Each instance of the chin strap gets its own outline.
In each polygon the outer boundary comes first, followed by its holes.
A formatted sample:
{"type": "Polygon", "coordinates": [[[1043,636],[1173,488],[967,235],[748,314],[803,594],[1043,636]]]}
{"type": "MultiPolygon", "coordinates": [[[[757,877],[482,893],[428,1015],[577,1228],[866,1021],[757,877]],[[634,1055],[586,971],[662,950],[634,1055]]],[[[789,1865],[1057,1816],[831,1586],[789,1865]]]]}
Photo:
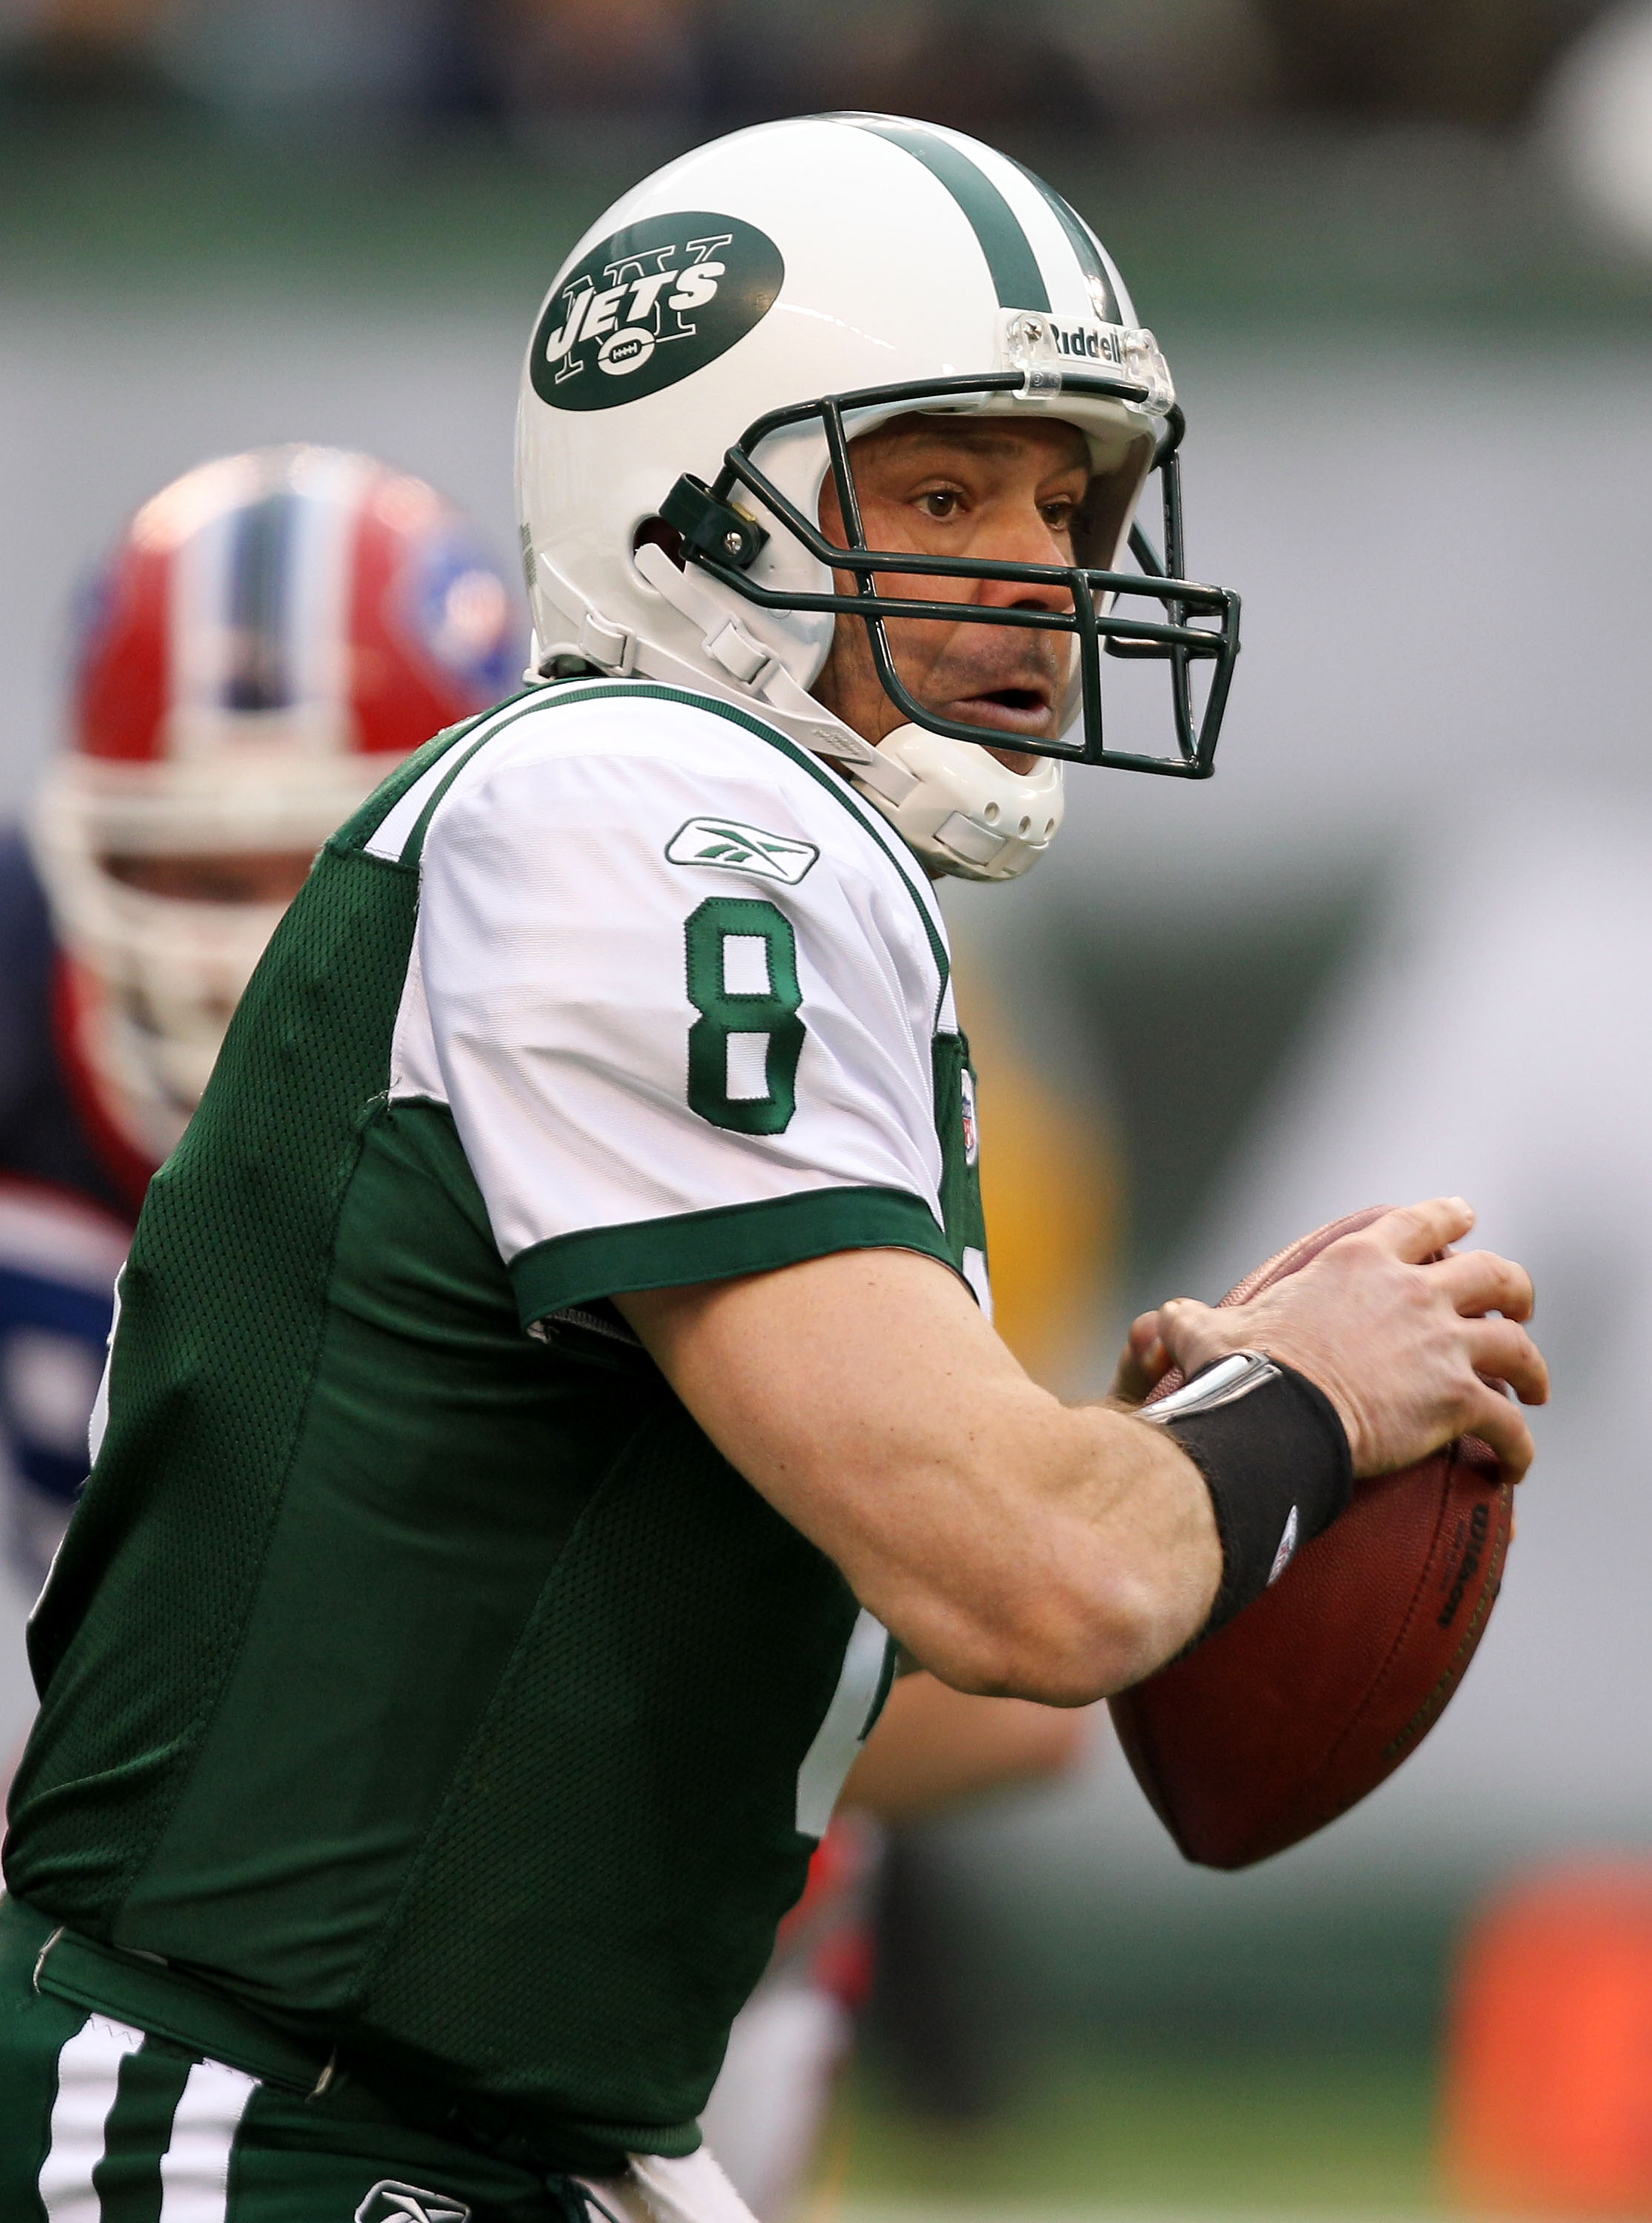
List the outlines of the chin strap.
{"type": "MultiPolygon", "coordinates": [[[[558,653],[576,654],[619,677],[633,673],[702,693],[708,687],[749,702],[769,722],[817,755],[834,763],[933,870],[977,880],[1015,878],[1041,854],[1061,817],[1059,765],[1047,759],[1035,775],[1014,775],[977,745],[952,741],[914,725],[902,726],[874,745],[823,708],[793,677],[779,657],[747,631],[720,587],[692,567],[680,569],[657,544],[644,543],[634,553],[638,574],[699,633],[705,664],[696,664],[607,620],[586,605],[578,639],[543,652],[540,667],[558,653]]],[[[583,599],[541,554],[539,574],[550,600],[566,614],[581,608],[583,599]]]]}
{"type": "MultiPolygon", "coordinates": [[[[730,686],[809,749],[851,770],[856,780],[896,806],[906,799],[916,784],[914,774],[884,759],[876,747],[823,708],[793,677],[779,657],[752,636],[727,606],[721,589],[693,569],[679,569],[660,546],[646,542],[635,553],[636,568],[650,586],[701,634],[701,652],[730,686]]],[[[626,669],[639,652],[650,676],[670,678],[696,691],[705,690],[706,670],[649,643],[625,637],[626,669]]],[[[571,590],[540,558],[547,583],[562,590],[559,601],[571,590]]],[[[601,621],[587,618],[581,630],[581,644],[601,621]]]]}

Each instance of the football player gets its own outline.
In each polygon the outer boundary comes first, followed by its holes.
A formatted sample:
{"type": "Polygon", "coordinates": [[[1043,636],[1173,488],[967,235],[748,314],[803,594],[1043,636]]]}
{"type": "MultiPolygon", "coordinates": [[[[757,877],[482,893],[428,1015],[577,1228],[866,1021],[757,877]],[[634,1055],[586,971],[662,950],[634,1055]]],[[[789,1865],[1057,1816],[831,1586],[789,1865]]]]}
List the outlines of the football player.
{"type": "Polygon", "coordinates": [[[903,1653],[958,1688],[1077,1705],[1133,1682],[1242,1608],[1371,1474],[1473,1428],[1523,1471],[1530,1435],[1495,1380],[1544,1395],[1522,1270],[1482,1252],[1431,1260],[1471,1225],[1454,1200],[1398,1211],[1247,1307],[1170,1303],[1136,1325],[1115,1401],[1068,1407],[1027,1377],[990,1327],[970,1076],[932,873],[1010,878],[1057,833],[1063,759],[1205,771],[1236,643],[1234,597],[1180,577],[1174,390],[1090,230],[1028,172],[958,133],[852,114],[762,126],[673,162],[607,211],[557,274],[531,342],[519,419],[518,485],[537,638],[526,690],[416,753],[328,842],[236,1011],[197,1117],[149,1190],[122,1285],[93,1470],[31,1625],[42,1707],[13,1792],[0,1918],[0,2205],[159,2204],[239,2223],[289,2214],[549,2220],[584,2197],[703,2221],[744,2214],[696,2130],[723,2049],[903,1653]],[[1160,659],[1171,685],[1166,745],[1115,748],[1102,733],[1102,645],[1160,659]],[[1169,544],[1121,570],[1140,494],[1159,475],[1169,544]],[[1190,1378],[1147,1414],[1139,1401],[1172,1360],[1190,1378]]]}
{"type": "Polygon", "coordinates": [[[468,524],[424,482],[361,455],[295,445],[232,456],[192,469],[141,508],[85,599],[79,632],[70,746],[46,772],[29,830],[0,834],[0,1438],[12,1563],[35,1595],[85,1473],[85,1431],[110,1330],[113,1287],[149,1176],[177,1142],[206,1081],[233,1006],[326,834],[434,727],[471,714],[496,696],[520,665],[512,596],[468,524]]]}
{"type": "MultiPolygon", "coordinates": [[[[427,486],[361,457],[289,447],[225,458],[192,471],[143,507],[86,597],[77,659],[72,746],[41,783],[32,831],[0,837],[0,943],[11,955],[0,1013],[4,1159],[0,1185],[0,1373],[11,1559],[31,1597],[38,1591],[85,1473],[86,1426],[108,1336],[114,1284],[148,1177],[183,1131],[256,957],[328,831],[432,727],[493,701],[519,665],[508,590],[467,527],[427,486]]],[[[863,1960],[864,1823],[822,1858],[807,1923],[795,1925],[754,2021],[762,2036],[725,2070],[718,2097],[726,2138],[766,2213],[801,2173],[849,2031],[844,1970],[863,1960]],[[782,1993],[812,2042],[776,2049],[767,1998],[782,1993]]],[[[1077,1748],[1071,1717],[1026,1707],[971,1710],[926,1676],[903,1694],[904,1727],[860,1803],[928,1812],[977,1789],[1069,1766],[1077,1748]]]]}

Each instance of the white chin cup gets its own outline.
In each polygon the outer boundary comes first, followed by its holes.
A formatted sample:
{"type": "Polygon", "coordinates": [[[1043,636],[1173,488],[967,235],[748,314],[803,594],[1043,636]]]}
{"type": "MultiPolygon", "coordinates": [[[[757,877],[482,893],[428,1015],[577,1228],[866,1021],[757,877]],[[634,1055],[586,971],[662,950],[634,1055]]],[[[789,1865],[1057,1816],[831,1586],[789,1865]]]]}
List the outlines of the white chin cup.
{"type": "Polygon", "coordinates": [[[174,1148],[210,1076],[232,1013],[285,910],[284,904],[198,903],[156,896],[98,875],[104,885],[79,916],[84,932],[66,940],[101,991],[87,1017],[80,1046],[106,1111],[141,1152],[159,1162],[174,1148]]]}
{"type": "Polygon", "coordinates": [[[366,797],[393,759],[368,753],[278,765],[250,747],[247,757],[222,763],[166,760],[127,765],[65,755],[50,766],[38,793],[31,830],[33,857],[48,897],[56,937],[91,983],[77,1041],[104,1112],[139,1152],[158,1164],[174,1148],[209,1079],[231,1015],[286,908],[286,904],[199,902],[159,895],[117,878],[104,855],[238,855],[262,849],[309,853],[366,797]]]}
{"type": "Polygon", "coordinates": [[[200,903],[156,895],[119,881],[95,859],[41,842],[35,853],[49,891],[57,936],[88,978],[90,991],[78,1032],[78,1044],[104,1112],[139,1153],[157,1164],[174,1148],[211,1074],[230,1017],[286,908],[284,904],[200,903]]]}
{"type": "Polygon", "coordinates": [[[886,735],[869,755],[843,765],[851,782],[881,811],[927,865],[939,873],[978,881],[1002,881],[1021,876],[1044,853],[1061,822],[1065,808],[1062,765],[1058,760],[1040,757],[1030,772],[1012,771],[983,746],[939,734],[909,723],[886,735]]]}

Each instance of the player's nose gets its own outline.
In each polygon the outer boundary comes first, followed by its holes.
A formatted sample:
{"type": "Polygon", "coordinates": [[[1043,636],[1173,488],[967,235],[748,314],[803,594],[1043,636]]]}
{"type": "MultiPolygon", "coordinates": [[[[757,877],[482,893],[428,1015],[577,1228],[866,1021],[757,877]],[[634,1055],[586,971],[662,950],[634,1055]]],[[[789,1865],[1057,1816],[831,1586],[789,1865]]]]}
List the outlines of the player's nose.
{"type": "MultiPolygon", "coordinates": [[[[1004,504],[971,553],[1006,564],[1065,568],[1073,561],[1065,538],[1058,538],[1035,502],[1004,504]]],[[[1067,614],[1074,608],[1071,590],[1061,580],[1032,580],[1024,577],[983,580],[974,598],[981,606],[995,608],[1019,607],[1067,614]]]]}

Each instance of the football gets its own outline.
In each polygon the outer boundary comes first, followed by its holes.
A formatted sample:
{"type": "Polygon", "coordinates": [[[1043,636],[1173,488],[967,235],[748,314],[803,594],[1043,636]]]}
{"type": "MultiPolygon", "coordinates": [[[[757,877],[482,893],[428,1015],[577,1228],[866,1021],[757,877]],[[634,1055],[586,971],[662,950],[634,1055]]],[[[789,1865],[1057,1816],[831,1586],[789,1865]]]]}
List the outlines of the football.
{"type": "MultiPolygon", "coordinates": [[[[1349,1510],[1300,1551],[1272,1587],[1204,1644],[1109,1702],[1117,1735],[1140,1784],[1184,1856],[1223,1870],[1247,1867],[1297,1843],[1347,1811],[1392,1773],[1428,1734],[1456,1690],[1483,1634],[1498,1592],[1512,1527],[1512,1489],[1487,1445],[1464,1437],[1414,1466],[1357,1484],[1349,1510]]],[[[1349,1215],[1300,1240],[1250,1275],[1222,1301],[1240,1304],[1380,1216],[1380,1206],[1349,1215]]],[[[1182,1377],[1171,1374],[1153,1395],[1167,1395],[1182,1377]]]]}

